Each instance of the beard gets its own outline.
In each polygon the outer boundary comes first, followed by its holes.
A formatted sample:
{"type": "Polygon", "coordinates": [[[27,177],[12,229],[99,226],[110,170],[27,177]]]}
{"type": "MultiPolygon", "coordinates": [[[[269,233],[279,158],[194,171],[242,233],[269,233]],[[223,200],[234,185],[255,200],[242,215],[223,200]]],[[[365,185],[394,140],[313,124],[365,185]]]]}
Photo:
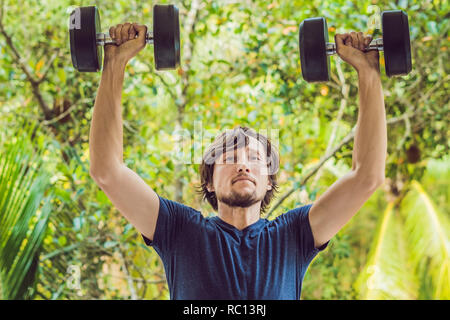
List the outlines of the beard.
{"type": "Polygon", "coordinates": [[[218,201],[222,202],[228,206],[231,207],[240,207],[244,208],[249,207],[256,203],[260,202],[263,200],[264,196],[260,198],[257,197],[256,191],[248,192],[245,193],[241,192],[237,192],[233,189],[229,195],[217,194],[216,193],[217,199],[218,201]]]}

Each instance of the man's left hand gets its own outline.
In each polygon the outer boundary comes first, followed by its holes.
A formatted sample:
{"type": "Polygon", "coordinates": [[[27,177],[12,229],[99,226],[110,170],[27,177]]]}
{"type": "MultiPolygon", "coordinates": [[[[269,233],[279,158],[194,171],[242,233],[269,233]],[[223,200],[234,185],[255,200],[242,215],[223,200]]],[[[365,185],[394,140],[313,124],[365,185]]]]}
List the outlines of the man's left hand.
{"type": "Polygon", "coordinates": [[[350,32],[352,33],[338,34],[335,35],[336,51],[339,56],[345,61],[351,65],[359,72],[369,69],[374,69],[379,72],[379,55],[378,50],[365,50],[372,40],[372,36],[366,36],[361,32],[350,32]]]}

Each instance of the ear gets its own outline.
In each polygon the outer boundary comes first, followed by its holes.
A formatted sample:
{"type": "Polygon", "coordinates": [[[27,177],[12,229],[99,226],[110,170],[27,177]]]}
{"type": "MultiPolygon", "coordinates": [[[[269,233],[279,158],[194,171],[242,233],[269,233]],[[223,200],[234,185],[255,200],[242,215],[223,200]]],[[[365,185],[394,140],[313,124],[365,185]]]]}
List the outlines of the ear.
{"type": "Polygon", "coordinates": [[[213,186],[210,185],[212,184],[208,184],[207,187],[208,192],[215,192],[213,186]]]}

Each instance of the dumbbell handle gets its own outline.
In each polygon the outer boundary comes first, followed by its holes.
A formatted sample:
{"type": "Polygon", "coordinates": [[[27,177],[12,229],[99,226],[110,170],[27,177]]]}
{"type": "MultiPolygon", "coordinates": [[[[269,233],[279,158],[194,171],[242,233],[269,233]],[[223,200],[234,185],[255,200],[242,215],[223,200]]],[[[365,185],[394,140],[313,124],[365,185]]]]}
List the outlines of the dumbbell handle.
{"type": "MultiPolygon", "coordinates": [[[[97,33],[96,37],[97,41],[97,45],[103,46],[107,44],[116,44],[116,40],[112,39],[109,34],[103,33],[97,33]]],[[[146,43],[149,44],[153,44],[153,34],[150,32],[149,31],[146,35],[146,43]]]]}
{"type": "MultiPolygon", "coordinates": [[[[368,50],[374,50],[383,51],[383,39],[381,38],[377,38],[379,39],[372,40],[368,47],[365,48],[368,50]]],[[[328,55],[332,55],[336,54],[336,44],[334,43],[326,43],[326,54],[328,55]]]]}

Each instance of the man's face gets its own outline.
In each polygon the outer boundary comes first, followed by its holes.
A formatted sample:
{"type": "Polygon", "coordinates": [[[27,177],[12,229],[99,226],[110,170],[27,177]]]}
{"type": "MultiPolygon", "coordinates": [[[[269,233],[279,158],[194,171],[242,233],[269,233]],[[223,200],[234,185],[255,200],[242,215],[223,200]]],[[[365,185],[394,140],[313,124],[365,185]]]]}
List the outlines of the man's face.
{"type": "Polygon", "coordinates": [[[214,191],[218,200],[226,204],[231,207],[248,207],[263,200],[267,191],[271,189],[268,173],[265,146],[255,138],[249,137],[249,145],[241,148],[228,150],[217,159],[214,166],[213,179],[213,186],[209,188],[209,192],[214,191]]]}

